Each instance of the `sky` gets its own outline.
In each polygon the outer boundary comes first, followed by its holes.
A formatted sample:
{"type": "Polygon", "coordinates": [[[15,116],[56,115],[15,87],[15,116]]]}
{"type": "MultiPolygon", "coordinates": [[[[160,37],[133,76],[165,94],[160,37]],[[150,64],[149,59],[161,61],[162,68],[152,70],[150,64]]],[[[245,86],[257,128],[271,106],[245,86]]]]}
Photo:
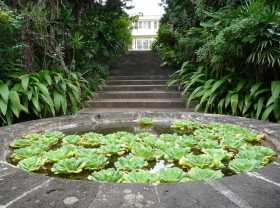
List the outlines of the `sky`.
{"type": "Polygon", "coordinates": [[[144,14],[145,15],[162,15],[164,12],[163,8],[159,6],[159,2],[160,4],[161,0],[132,0],[132,3],[131,3],[135,8],[128,11],[128,13],[134,15],[139,13],[140,12],[144,14]]]}

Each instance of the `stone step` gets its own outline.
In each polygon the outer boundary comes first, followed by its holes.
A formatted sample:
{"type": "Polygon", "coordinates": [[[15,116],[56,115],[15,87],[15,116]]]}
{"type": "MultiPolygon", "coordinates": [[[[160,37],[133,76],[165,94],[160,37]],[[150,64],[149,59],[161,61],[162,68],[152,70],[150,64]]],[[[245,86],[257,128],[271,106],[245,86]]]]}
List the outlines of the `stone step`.
{"type": "Polygon", "coordinates": [[[105,92],[101,92],[96,95],[95,98],[102,99],[145,99],[153,98],[158,99],[178,98],[180,98],[180,92],[172,91],[174,92],[162,91],[109,91],[105,92]]]}
{"type": "Polygon", "coordinates": [[[174,91],[178,89],[179,88],[175,86],[169,87],[168,87],[165,85],[105,85],[102,90],[105,91],[164,91],[169,89],[174,91]]]}
{"type": "Polygon", "coordinates": [[[107,112],[143,112],[192,112],[192,109],[182,108],[124,108],[92,108],[88,107],[90,108],[85,108],[78,113],[83,114],[98,113],[107,112]]]}
{"type": "Polygon", "coordinates": [[[106,84],[111,85],[163,85],[167,83],[167,80],[110,80],[106,82],[108,83],[106,84]]]}
{"type": "Polygon", "coordinates": [[[110,75],[109,80],[166,80],[170,77],[163,75],[153,75],[145,76],[141,75],[135,76],[137,75],[134,75],[130,76],[111,76],[110,75]]]}
{"type": "Polygon", "coordinates": [[[127,100],[125,99],[96,99],[98,100],[90,101],[87,103],[87,107],[98,108],[183,108],[186,106],[185,105],[182,99],[131,99],[127,100]]]}

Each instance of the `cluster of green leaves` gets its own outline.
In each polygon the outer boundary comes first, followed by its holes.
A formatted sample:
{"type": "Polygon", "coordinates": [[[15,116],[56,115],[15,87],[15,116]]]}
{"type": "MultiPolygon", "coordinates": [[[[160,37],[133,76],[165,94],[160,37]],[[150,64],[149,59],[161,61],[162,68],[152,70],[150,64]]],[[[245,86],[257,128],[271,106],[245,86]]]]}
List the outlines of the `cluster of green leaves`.
{"type": "Polygon", "coordinates": [[[17,64],[19,64],[19,62],[20,50],[24,47],[22,43],[18,41],[18,37],[20,36],[20,31],[22,24],[22,16],[13,11],[2,1],[0,1],[0,33],[2,34],[0,37],[0,80],[5,79],[6,79],[9,74],[14,71],[17,71],[17,64]]]}
{"type": "Polygon", "coordinates": [[[39,118],[64,114],[71,112],[77,112],[83,100],[91,94],[89,89],[87,86],[87,81],[78,73],[65,73],[43,70],[36,73],[19,75],[21,74],[11,76],[9,81],[5,83],[0,80],[0,123],[11,124],[15,119],[19,119],[21,113],[28,115],[34,118],[37,117],[39,118]]]}
{"type": "Polygon", "coordinates": [[[237,78],[236,75],[232,74],[217,79],[212,76],[210,71],[207,71],[203,68],[195,69],[194,65],[187,62],[183,64],[182,68],[173,75],[169,83],[171,85],[177,84],[181,86],[188,105],[192,105],[197,101],[195,108],[197,110],[203,110],[206,112],[213,112],[223,114],[236,115],[265,120],[280,121],[280,81],[272,81],[271,83],[250,81],[237,78]]]}
{"type": "Polygon", "coordinates": [[[89,180],[102,182],[133,183],[171,183],[198,180],[210,180],[222,177],[229,172],[234,173],[240,173],[254,170],[266,165],[275,159],[275,152],[271,149],[267,147],[261,146],[261,141],[265,139],[263,135],[257,135],[248,130],[233,125],[213,123],[205,124],[188,120],[179,120],[173,122],[171,126],[174,130],[174,134],[162,134],[158,136],[147,132],[135,134],[127,132],[118,132],[105,135],[93,132],[88,133],[81,135],[70,135],[66,136],[60,132],[48,132],[40,134],[30,134],[14,141],[10,146],[13,150],[10,158],[14,162],[21,168],[27,171],[46,171],[50,174],[71,176],[81,174],[85,175],[89,180]],[[162,167],[156,168],[161,162],[165,162],[162,167]]]}
{"type": "Polygon", "coordinates": [[[81,102],[94,91],[98,90],[105,82],[110,64],[112,60],[126,52],[131,42],[131,20],[124,10],[127,1],[109,0],[105,3],[94,1],[60,1],[55,3],[48,1],[22,1],[24,2],[0,0],[0,125],[19,121],[56,115],[63,113],[76,112],[81,102]]]}
{"type": "Polygon", "coordinates": [[[179,70],[171,78],[170,85],[178,84],[182,89],[188,104],[199,103],[194,107],[198,110],[217,113],[243,116],[265,120],[280,121],[280,57],[279,53],[280,39],[280,26],[279,5],[277,1],[262,0],[220,1],[205,1],[176,0],[172,1],[164,1],[166,12],[161,21],[158,40],[154,47],[160,54],[164,61],[179,70]]]}

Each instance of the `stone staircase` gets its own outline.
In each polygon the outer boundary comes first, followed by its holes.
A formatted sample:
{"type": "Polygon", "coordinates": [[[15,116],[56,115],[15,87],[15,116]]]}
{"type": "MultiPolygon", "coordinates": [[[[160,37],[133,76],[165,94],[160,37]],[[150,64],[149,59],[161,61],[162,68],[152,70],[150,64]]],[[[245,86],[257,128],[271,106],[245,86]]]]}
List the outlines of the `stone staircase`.
{"type": "Polygon", "coordinates": [[[85,112],[109,112],[136,111],[185,111],[185,105],[176,86],[173,86],[168,88],[166,84],[168,78],[171,72],[170,72],[159,67],[160,63],[156,57],[149,52],[135,52],[125,56],[123,61],[115,65],[115,70],[112,71],[108,81],[101,91],[96,94],[87,104],[87,108],[82,111],[85,112]],[[151,65],[153,66],[152,70],[149,69],[151,65]],[[158,61],[157,65],[154,63],[158,61]],[[134,60],[132,63],[129,61],[134,60]]]}

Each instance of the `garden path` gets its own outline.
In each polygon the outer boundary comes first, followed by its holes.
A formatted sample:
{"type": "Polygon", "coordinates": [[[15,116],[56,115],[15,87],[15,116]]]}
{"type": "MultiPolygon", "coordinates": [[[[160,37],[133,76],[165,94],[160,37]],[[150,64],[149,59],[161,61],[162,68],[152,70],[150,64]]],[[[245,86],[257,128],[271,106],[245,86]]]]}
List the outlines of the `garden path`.
{"type": "Polygon", "coordinates": [[[81,112],[109,112],[138,111],[186,111],[185,104],[177,87],[173,86],[168,88],[166,83],[168,78],[172,73],[169,69],[160,67],[161,61],[151,52],[131,52],[120,58],[117,63],[113,64],[109,79],[103,89],[94,96],[87,104],[87,107],[81,112]]]}

